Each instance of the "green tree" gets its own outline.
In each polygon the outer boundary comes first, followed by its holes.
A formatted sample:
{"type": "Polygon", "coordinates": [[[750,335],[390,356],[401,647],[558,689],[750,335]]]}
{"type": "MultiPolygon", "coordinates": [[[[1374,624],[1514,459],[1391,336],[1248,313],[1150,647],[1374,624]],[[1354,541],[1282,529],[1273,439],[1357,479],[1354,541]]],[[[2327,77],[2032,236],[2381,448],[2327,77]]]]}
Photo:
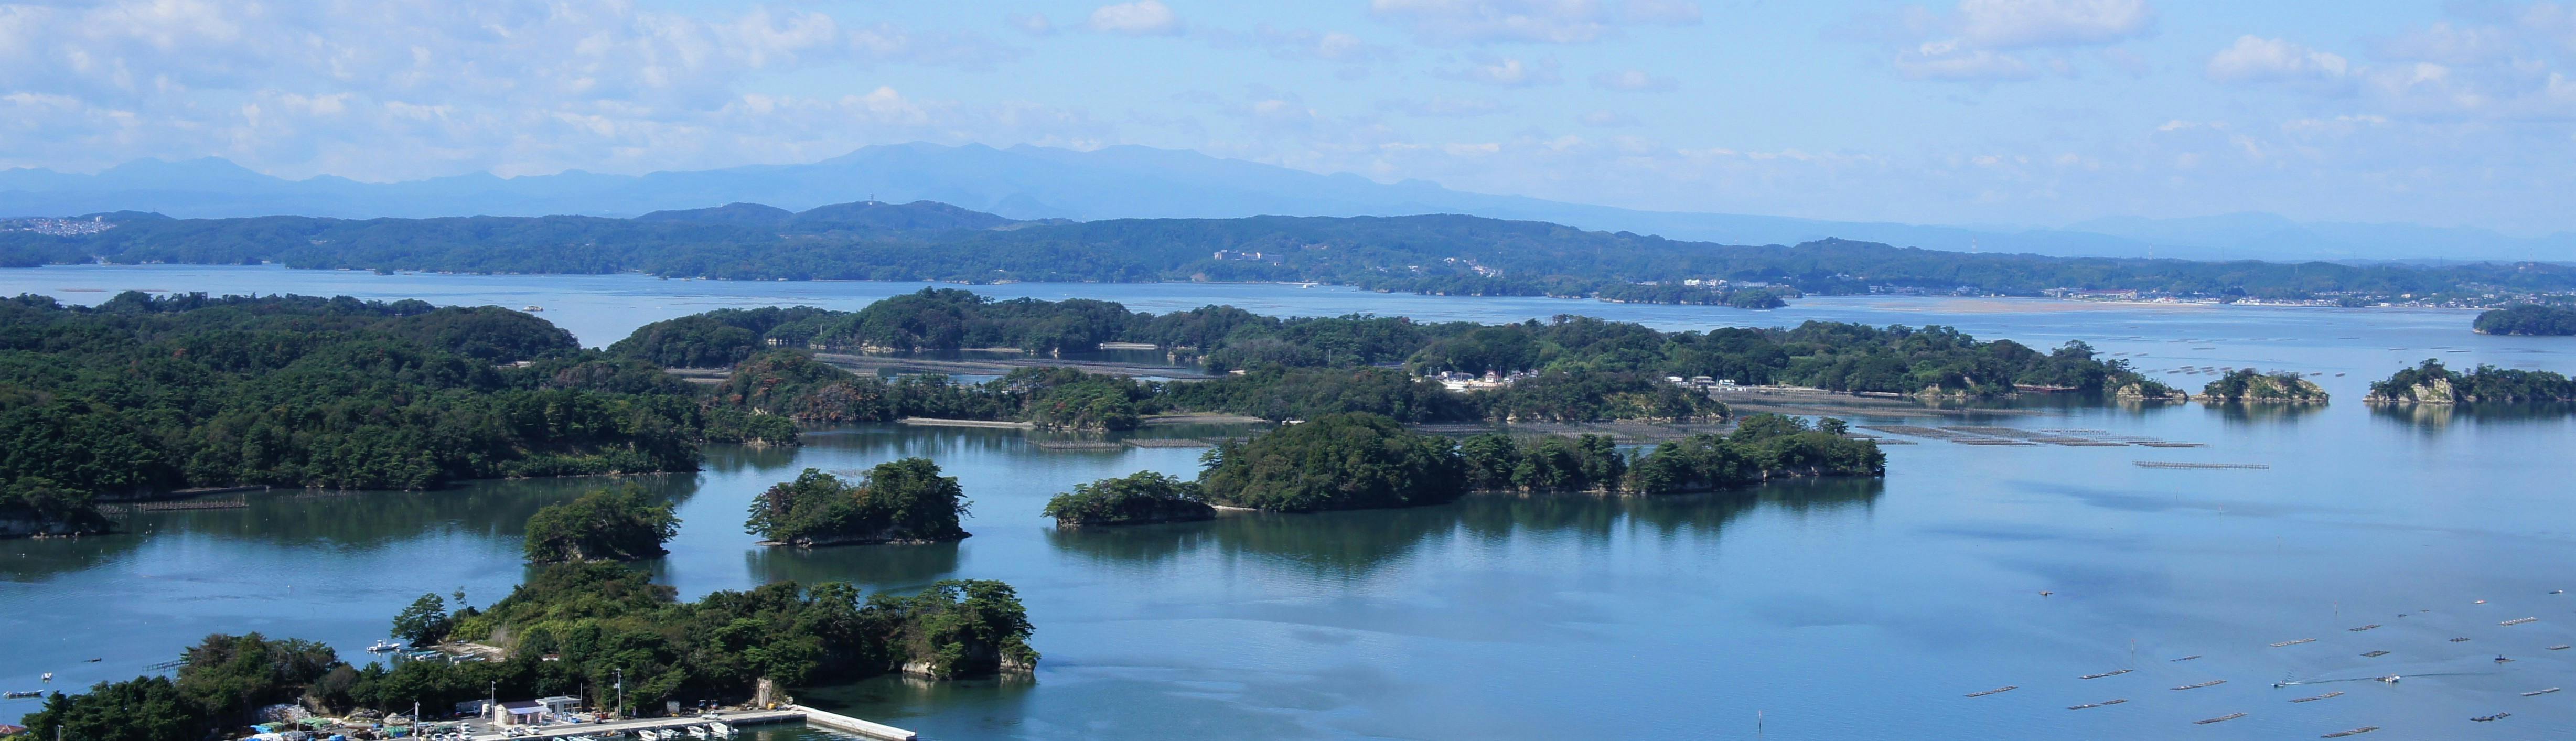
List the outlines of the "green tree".
{"type": "Polygon", "coordinates": [[[1364,414],[1335,414],[1321,416],[1240,442],[1228,441],[1207,453],[1200,483],[1212,503],[1276,511],[1302,511],[1426,505],[1452,501],[1465,492],[1466,470],[1455,443],[1441,437],[1411,432],[1387,417],[1364,414]]]}
{"type": "Polygon", "coordinates": [[[444,599],[434,593],[425,594],[401,611],[393,620],[391,634],[415,647],[424,647],[435,643],[446,636],[453,627],[453,622],[448,612],[444,599]]]}
{"type": "Polygon", "coordinates": [[[913,457],[876,465],[859,482],[849,482],[816,469],[805,469],[796,480],[775,485],[751,502],[745,530],[772,542],[806,546],[855,543],[928,542],[962,539],[968,535],[958,524],[970,506],[955,478],[940,475],[940,468],[929,459],[913,457]]]}
{"type": "Polygon", "coordinates": [[[1111,478],[1075,485],[1071,492],[1055,495],[1045,506],[1042,515],[1056,519],[1059,525],[1107,525],[1212,519],[1215,515],[1214,509],[1205,503],[1205,496],[1196,482],[1152,471],[1141,471],[1124,477],[1111,478]]]}
{"type": "Polygon", "coordinates": [[[524,549],[530,563],[548,563],[585,560],[633,560],[666,554],[663,544],[677,534],[680,523],[674,502],[652,503],[641,488],[631,484],[614,489],[593,490],[567,502],[542,507],[528,520],[524,549]]]}

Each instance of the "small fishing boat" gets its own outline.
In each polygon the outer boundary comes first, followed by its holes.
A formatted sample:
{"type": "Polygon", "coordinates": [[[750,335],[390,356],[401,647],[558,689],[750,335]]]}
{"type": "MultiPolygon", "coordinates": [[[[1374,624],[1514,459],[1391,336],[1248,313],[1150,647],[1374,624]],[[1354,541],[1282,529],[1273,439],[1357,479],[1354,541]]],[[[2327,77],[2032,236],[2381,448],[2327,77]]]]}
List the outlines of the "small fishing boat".
{"type": "Polygon", "coordinates": [[[531,313],[544,311],[543,307],[536,305],[525,305],[522,310],[531,313]]]}
{"type": "Polygon", "coordinates": [[[41,679],[42,681],[49,682],[53,680],[54,675],[49,672],[42,674],[41,679]]]}
{"type": "Polygon", "coordinates": [[[366,650],[371,653],[383,653],[401,650],[404,644],[399,642],[393,642],[385,640],[379,640],[369,646],[366,650]]]}

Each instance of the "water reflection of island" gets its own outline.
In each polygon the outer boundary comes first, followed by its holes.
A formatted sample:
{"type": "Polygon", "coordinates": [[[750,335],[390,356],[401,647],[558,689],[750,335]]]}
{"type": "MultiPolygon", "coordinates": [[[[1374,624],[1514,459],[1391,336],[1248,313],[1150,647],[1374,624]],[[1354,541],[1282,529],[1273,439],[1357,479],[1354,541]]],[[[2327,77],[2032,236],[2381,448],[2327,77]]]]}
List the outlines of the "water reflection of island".
{"type": "Polygon", "coordinates": [[[1051,529],[1046,540],[1060,550],[1106,565],[1138,564],[1159,565],[1204,552],[1224,558],[1256,558],[1344,578],[1358,578],[1430,545],[1461,537],[1489,543],[1533,535],[1571,536],[1592,547],[1605,545],[1622,532],[1650,531],[1657,537],[1715,538],[1728,522],[1758,508],[1773,507],[1804,517],[1868,510],[1885,485],[1876,478],[1833,478],[1797,481],[1711,493],[1646,497],[1472,495],[1450,505],[1298,514],[1228,513],[1213,521],[1132,526],[1051,529]]]}
{"type": "Polygon", "coordinates": [[[2560,423],[2576,414],[2576,402],[2475,402],[2452,404],[2371,404],[2372,415],[2376,419],[2414,427],[2427,432],[2439,431],[2455,423],[2489,425],[2523,425],[2543,423],[2560,423]]]}

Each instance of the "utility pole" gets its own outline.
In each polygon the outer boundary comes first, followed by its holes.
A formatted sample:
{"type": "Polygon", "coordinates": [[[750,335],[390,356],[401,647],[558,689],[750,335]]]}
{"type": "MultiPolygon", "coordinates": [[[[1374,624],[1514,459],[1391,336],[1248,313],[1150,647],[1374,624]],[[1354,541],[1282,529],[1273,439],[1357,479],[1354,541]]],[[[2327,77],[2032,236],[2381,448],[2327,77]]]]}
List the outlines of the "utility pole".
{"type": "Polygon", "coordinates": [[[623,698],[623,678],[622,667],[615,669],[617,676],[616,688],[617,692],[617,714],[620,719],[624,719],[628,717],[624,711],[623,698]]]}

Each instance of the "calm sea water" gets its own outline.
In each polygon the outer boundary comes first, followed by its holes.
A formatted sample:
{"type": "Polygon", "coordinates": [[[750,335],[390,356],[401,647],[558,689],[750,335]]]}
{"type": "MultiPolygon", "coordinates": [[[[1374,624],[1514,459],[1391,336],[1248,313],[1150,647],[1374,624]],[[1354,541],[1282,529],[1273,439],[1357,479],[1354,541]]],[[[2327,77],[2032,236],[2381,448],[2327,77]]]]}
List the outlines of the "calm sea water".
{"type": "MultiPolygon", "coordinates": [[[[1815,298],[1772,312],[1537,299],[1438,298],[1287,286],[1017,284],[974,288],[996,296],[1101,297],[1153,312],[1223,302],[1278,315],[1365,313],[1496,322],[1579,313],[1678,329],[1838,320],[1949,326],[2044,347],[2079,338],[2152,370],[2213,364],[2315,372],[2339,401],[2320,409],[2046,407],[1971,416],[1917,414],[1862,423],[2079,429],[2209,444],[2199,449],[1891,445],[1886,479],[1773,486],[1717,495],[1638,499],[1474,497],[1453,506],[1065,532],[1036,515],[1045,498],[1078,482],[1145,469],[1192,473],[1197,449],[1048,452],[1009,431],[864,427],[815,434],[797,451],[716,449],[703,473],[649,478],[687,521],[670,557],[646,564],[688,596],[788,578],[907,590],[943,578],[1003,578],[1021,590],[1045,656],[1035,680],[931,685],[890,680],[800,691],[807,701],[946,738],[2221,738],[2298,738],[2374,725],[2374,738],[2559,738],[2576,732],[2576,693],[2518,694],[2576,682],[2576,621],[2576,532],[2567,483],[2576,429],[2563,409],[2389,413],[2358,403],[2367,381],[2421,358],[2576,371],[2576,339],[2477,337],[2465,312],[2090,305],[2018,300],[1815,298]],[[962,481],[975,505],[961,544],[784,551],[758,549],[738,525],[753,493],[804,468],[855,469],[903,455],[929,455],[962,481]],[[2262,470],[2148,470],[2134,461],[2256,463],[2262,470]]],[[[135,676],[208,632],[254,630],[330,641],[355,656],[413,596],[459,588],[486,605],[524,577],[517,541],[532,510],[603,481],[482,482],[443,491],[255,495],[251,509],[139,515],[132,535],[0,544],[0,690],[135,676]]],[[[85,267],[0,271],[0,293],[38,292],[90,304],[122,289],[284,292],[546,308],[544,315],[600,346],[645,322],[726,306],[809,304],[851,309],[920,284],[692,282],[633,277],[386,276],[261,268],[85,267]]],[[[2166,373],[2193,389],[2210,376],[2166,373]]],[[[8,700],[0,721],[33,708],[8,700]]]]}

